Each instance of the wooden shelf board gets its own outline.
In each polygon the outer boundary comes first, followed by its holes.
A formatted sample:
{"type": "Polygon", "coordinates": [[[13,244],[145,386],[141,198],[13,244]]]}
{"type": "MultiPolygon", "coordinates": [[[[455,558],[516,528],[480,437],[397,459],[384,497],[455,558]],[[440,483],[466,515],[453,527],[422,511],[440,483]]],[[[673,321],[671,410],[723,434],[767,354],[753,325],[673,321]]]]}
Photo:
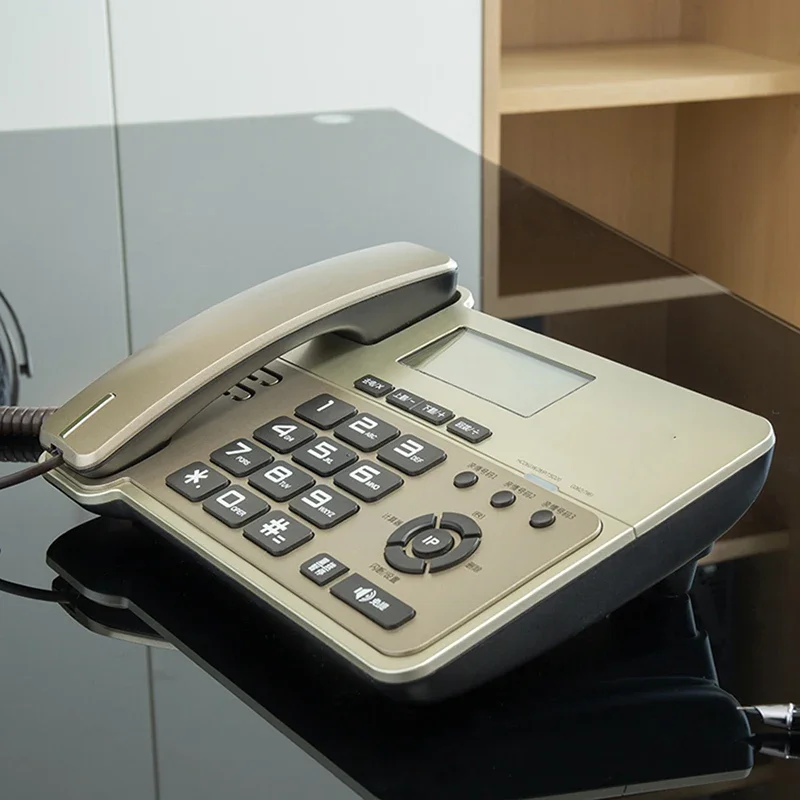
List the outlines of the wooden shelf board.
{"type": "Polygon", "coordinates": [[[643,43],[565,46],[551,48],[515,49],[503,51],[501,65],[500,114],[508,114],[678,103],[782,95],[800,93],[800,65],[755,55],[715,45],[695,42],[655,41],[643,43]]]}

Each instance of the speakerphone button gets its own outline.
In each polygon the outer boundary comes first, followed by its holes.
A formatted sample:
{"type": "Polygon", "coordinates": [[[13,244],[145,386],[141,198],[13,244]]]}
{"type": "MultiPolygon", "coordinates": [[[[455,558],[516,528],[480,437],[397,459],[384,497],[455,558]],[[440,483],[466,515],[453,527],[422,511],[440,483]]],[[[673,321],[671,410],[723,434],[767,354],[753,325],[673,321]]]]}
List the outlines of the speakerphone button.
{"type": "Polygon", "coordinates": [[[335,584],[330,590],[331,594],[344,602],[385,629],[395,629],[410,621],[416,615],[414,609],[360,575],[356,573],[335,584]]]}

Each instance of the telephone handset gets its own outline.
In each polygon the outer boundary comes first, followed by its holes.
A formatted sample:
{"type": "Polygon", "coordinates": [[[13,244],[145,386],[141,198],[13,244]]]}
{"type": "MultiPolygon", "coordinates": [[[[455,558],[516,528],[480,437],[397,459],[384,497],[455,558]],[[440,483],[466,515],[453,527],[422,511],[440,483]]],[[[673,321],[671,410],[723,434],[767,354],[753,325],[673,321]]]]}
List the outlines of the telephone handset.
{"type": "Polygon", "coordinates": [[[192,417],[238,381],[295,346],[325,333],[335,332],[364,344],[374,343],[452,302],[456,296],[456,264],[446,256],[410,243],[391,243],[340,256],[284,274],[243,292],[186,321],[110,370],[56,411],[42,428],[40,441],[45,449],[57,448],[69,467],[93,478],[114,474],[163,444],[192,417]]]}
{"type": "Polygon", "coordinates": [[[266,282],[185,322],[104,375],[46,420],[39,441],[63,454],[63,461],[44,477],[87,509],[138,519],[180,544],[285,622],[303,631],[336,662],[404,696],[433,700],[467,690],[548,649],[694,561],[746,511],[764,485],[774,443],[772,427],[763,418],[474,310],[471,293],[456,283],[456,265],[447,256],[413,244],[389,244],[331,259],[266,282]],[[244,403],[227,394],[239,382],[249,387],[244,403]]]}

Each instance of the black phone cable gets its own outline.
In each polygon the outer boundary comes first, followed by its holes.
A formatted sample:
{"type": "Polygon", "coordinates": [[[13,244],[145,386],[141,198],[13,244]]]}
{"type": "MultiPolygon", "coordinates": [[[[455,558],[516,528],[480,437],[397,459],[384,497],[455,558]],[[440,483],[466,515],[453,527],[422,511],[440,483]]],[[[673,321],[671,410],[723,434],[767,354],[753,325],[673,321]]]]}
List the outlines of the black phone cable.
{"type": "MultiPolygon", "coordinates": [[[[0,406],[0,461],[36,461],[41,452],[38,442],[38,436],[43,423],[56,409],[51,407],[0,406]]],[[[55,453],[53,457],[12,474],[0,477],[0,490],[19,484],[41,475],[63,464],[62,454],[55,453]]]]}
{"type": "Polygon", "coordinates": [[[72,598],[63,593],[52,590],[28,586],[20,584],[0,578],[0,593],[5,593],[29,599],[47,602],[53,602],[61,604],[65,604],[71,602],[72,598]]]}

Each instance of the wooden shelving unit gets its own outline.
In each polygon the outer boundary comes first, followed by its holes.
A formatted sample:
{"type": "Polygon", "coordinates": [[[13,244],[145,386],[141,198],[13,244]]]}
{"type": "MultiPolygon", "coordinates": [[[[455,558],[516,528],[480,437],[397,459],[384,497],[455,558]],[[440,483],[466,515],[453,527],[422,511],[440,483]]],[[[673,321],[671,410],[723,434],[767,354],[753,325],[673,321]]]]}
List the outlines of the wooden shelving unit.
{"type": "Polygon", "coordinates": [[[711,279],[711,283],[685,276],[627,277],[624,267],[611,284],[607,265],[595,281],[584,266],[556,265],[549,271],[529,268],[509,237],[497,235],[503,207],[496,176],[488,169],[484,183],[484,309],[499,316],[512,317],[613,303],[618,296],[631,303],[712,292],[722,285],[795,324],[800,324],[800,71],[800,2],[793,0],[557,0],[484,0],[484,155],[572,205],[711,279]]]}

